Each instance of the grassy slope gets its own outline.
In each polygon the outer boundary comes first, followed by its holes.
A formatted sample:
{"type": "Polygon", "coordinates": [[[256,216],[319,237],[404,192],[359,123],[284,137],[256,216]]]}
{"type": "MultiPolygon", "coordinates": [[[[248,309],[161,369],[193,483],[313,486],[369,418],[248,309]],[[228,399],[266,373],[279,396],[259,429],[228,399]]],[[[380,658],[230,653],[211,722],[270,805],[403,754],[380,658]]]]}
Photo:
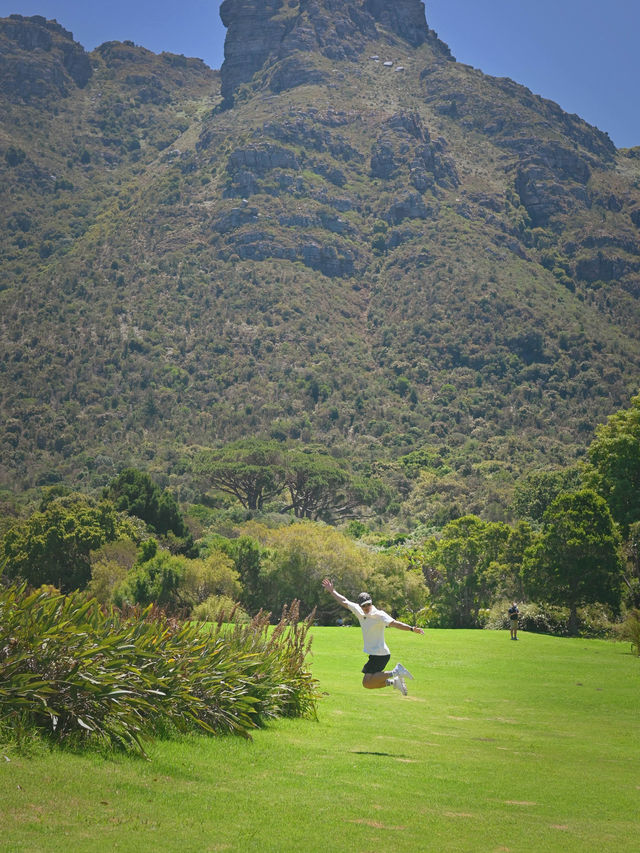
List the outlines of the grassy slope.
{"type": "Polygon", "coordinates": [[[81,850],[260,850],[457,851],[628,851],[637,850],[640,742],[637,710],[640,691],[638,663],[625,646],[598,641],[564,640],[523,634],[515,646],[504,632],[429,631],[423,639],[392,631],[391,648],[417,675],[406,699],[390,689],[367,693],[359,686],[360,636],[356,629],[316,629],[313,668],[324,692],[317,721],[282,721],[257,734],[252,744],[230,738],[155,745],[151,762],[51,754],[26,759],[10,753],[11,762],[0,762],[0,831],[5,851],[81,850]]]}

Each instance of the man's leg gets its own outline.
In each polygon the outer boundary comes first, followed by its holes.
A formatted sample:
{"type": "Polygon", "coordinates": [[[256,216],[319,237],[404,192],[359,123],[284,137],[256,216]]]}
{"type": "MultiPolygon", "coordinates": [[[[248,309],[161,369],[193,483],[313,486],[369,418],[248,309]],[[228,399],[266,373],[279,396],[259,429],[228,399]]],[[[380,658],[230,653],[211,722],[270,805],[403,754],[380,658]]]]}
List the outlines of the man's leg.
{"type": "Polygon", "coordinates": [[[393,672],[382,671],[381,672],[371,673],[365,673],[363,677],[363,687],[370,689],[378,689],[388,686],[388,680],[393,678],[393,672]]]}

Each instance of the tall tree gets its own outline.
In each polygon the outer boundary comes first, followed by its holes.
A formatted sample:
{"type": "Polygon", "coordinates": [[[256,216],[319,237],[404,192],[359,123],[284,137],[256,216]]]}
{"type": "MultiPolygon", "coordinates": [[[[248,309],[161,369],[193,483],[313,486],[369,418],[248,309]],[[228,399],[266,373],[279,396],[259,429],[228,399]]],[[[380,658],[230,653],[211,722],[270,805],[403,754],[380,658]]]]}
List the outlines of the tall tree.
{"type": "Polygon", "coordinates": [[[590,603],[601,602],[617,607],[620,602],[623,577],[623,567],[620,551],[620,538],[606,502],[591,489],[560,494],[544,514],[542,535],[525,552],[522,570],[525,588],[532,597],[551,603],[567,606],[570,611],[569,631],[573,634],[577,633],[577,607],[590,603]]]}
{"type": "Polygon", "coordinates": [[[285,474],[284,455],[281,447],[277,442],[257,439],[247,439],[235,442],[218,450],[201,451],[194,461],[194,470],[212,485],[220,490],[237,498],[246,509],[252,510],[261,509],[266,501],[281,494],[285,486],[285,474]]]}
{"type": "Polygon", "coordinates": [[[290,451],[287,455],[285,480],[291,499],[291,507],[296,517],[303,518],[328,520],[337,515],[346,515],[353,508],[348,486],[351,479],[349,473],[328,454],[306,451],[290,451]]]}
{"type": "Polygon", "coordinates": [[[152,479],[148,473],[132,468],[127,468],[122,471],[109,485],[104,491],[104,497],[112,501],[118,510],[141,519],[157,534],[164,535],[172,533],[179,538],[188,537],[188,531],[175,498],[166,490],[161,489],[152,479]]]}
{"type": "Polygon", "coordinates": [[[631,399],[631,407],[620,411],[609,417],[606,423],[596,428],[596,436],[588,451],[590,461],[594,468],[590,483],[606,500],[614,518],[620,525],[624,537],[628,536],[629,526],[640,519],[640,395],[631,399]]]}
{"type": "Polygon", "coordinates": [[[78,494],[72,494],[50,500],[43,511],[34,513],[27,521],[10,529],[4,538],[4,572],[8,577],[24,579],[33,586],[52,584],[64,592],[85,588],[91,576],[90,552],[117,538],[122,525],[112,504],[104,500],[99,502],[78,494]]]}
{"type": "Polygon", "coordinates": [[[411,554],[411,563],[421,566],[435,604],[441,615],[441,622],[448,627],[472,627],[476,625],[479,609],[490,605],[492,590],[502,578],[495,577],[497,563],[501,566],[501,574],[509,571],[507,550],[511,533],[508,525],[500,522],[486,522],[475,516],[469,515],[450,522],[445,526],[439,539],[432,538],[421,553],[411,554]]]}
{"type": "Polygon", "coordinates": [[[382,485],[375,479],[363,480],[356,478],[341,464],[329,454],[309,449],[304,451],[292,450],[287,453],[285,479],[291,499],[290,507],[297,518],[310,518],[316,520],[331,521],[337,517],[344,518],[355,515],[359,507],[373,504],[382,494],[382,485]]]}

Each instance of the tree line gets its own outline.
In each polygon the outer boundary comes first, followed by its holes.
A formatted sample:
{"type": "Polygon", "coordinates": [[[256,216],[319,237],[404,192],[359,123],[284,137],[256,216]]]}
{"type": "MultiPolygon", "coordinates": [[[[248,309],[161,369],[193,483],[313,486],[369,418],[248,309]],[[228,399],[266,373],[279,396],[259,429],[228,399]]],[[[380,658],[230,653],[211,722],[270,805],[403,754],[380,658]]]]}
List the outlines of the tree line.
{"type": "MultiPolygon", "coordinates": [[[[120,605],[155,603],[170,612],[213,619],[235,608],[236,619],[265,609],[277,615],[287,602],[299,598],[304,613],[316,608],[318,621],[331,625],[340,616],[321,593],[320,579],[328,573],[350,594],[367,588],[381,606],[421,624],[448,627],[499,625],[509,599],[537,607],[535,625],[554,622],[544,608],[563,608],[564,632],[575,634],[594,618],[583,609],[598,607],[610,622],[640,607],[640,397],[633,397],[630,407],[616,413],[596,429],[584,462],[574,467],[531,471],[518,482],[513,502],[516,519],[508,524],[467,513],[438,525],[393,533],[366,523],[390,500],[391,490],[377,475],[355,475],[346,462],[317,447],[293,448],[254,438],[215,449],[197,449],[188,463],[204,490],[222,496],[221,502],[181,508],[169,490],[160,488],[147,472],[125,468],[98,496],[90,497],[56,486],[44,491],[38,510],[6,530],[0,546],[3,581],[24,580],[34,587],[49,584],[64,592],[84,589],[105,603],[120,605]]],[[[427,451],[405,457],[404,465],[437,472],[443,463],[427,451]]]]}
{"type": "Polygon", "coordinates": [[[362,514],[364,507],[381,506],[389,499],[389,492],[379,478],[355,476],[346,465],[318,447],[289,448],[274,440],[245,439],[215,450],[203,449],[195,455],[192,466],[194,472],[208,487],[212,486],[233,497],[247,510],[262,510],[267,502],[286,494],[287,499],[281,507],[282,513],[292,512],[296,518],[304,518],[329,522],[362,514]]]}

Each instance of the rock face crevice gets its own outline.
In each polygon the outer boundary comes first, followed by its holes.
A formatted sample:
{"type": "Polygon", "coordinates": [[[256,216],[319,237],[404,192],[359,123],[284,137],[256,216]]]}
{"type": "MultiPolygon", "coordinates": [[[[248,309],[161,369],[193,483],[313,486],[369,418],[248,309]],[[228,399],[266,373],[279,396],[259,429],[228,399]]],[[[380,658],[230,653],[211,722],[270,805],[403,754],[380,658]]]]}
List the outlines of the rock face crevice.
{"type": "Polygon", "coordinates": [[[228,30],[225,45],[225,59],[221,69],[222,94],[227,105],[231,105],[239,87],[251,81],[257,72],[278,65],[270,76],[270,86],[275,92],[308,82],[318,82],[320,76],[312,61],[304,62],[315,52],[335,61],[356,61],[368,42],[379,37],[381,30],[405,40],[414,48],[422,44],[431,36],[425,17],[424,3],[419,0],[308,0],[224,0],[220,8],[221,20],[228,30]]]}

